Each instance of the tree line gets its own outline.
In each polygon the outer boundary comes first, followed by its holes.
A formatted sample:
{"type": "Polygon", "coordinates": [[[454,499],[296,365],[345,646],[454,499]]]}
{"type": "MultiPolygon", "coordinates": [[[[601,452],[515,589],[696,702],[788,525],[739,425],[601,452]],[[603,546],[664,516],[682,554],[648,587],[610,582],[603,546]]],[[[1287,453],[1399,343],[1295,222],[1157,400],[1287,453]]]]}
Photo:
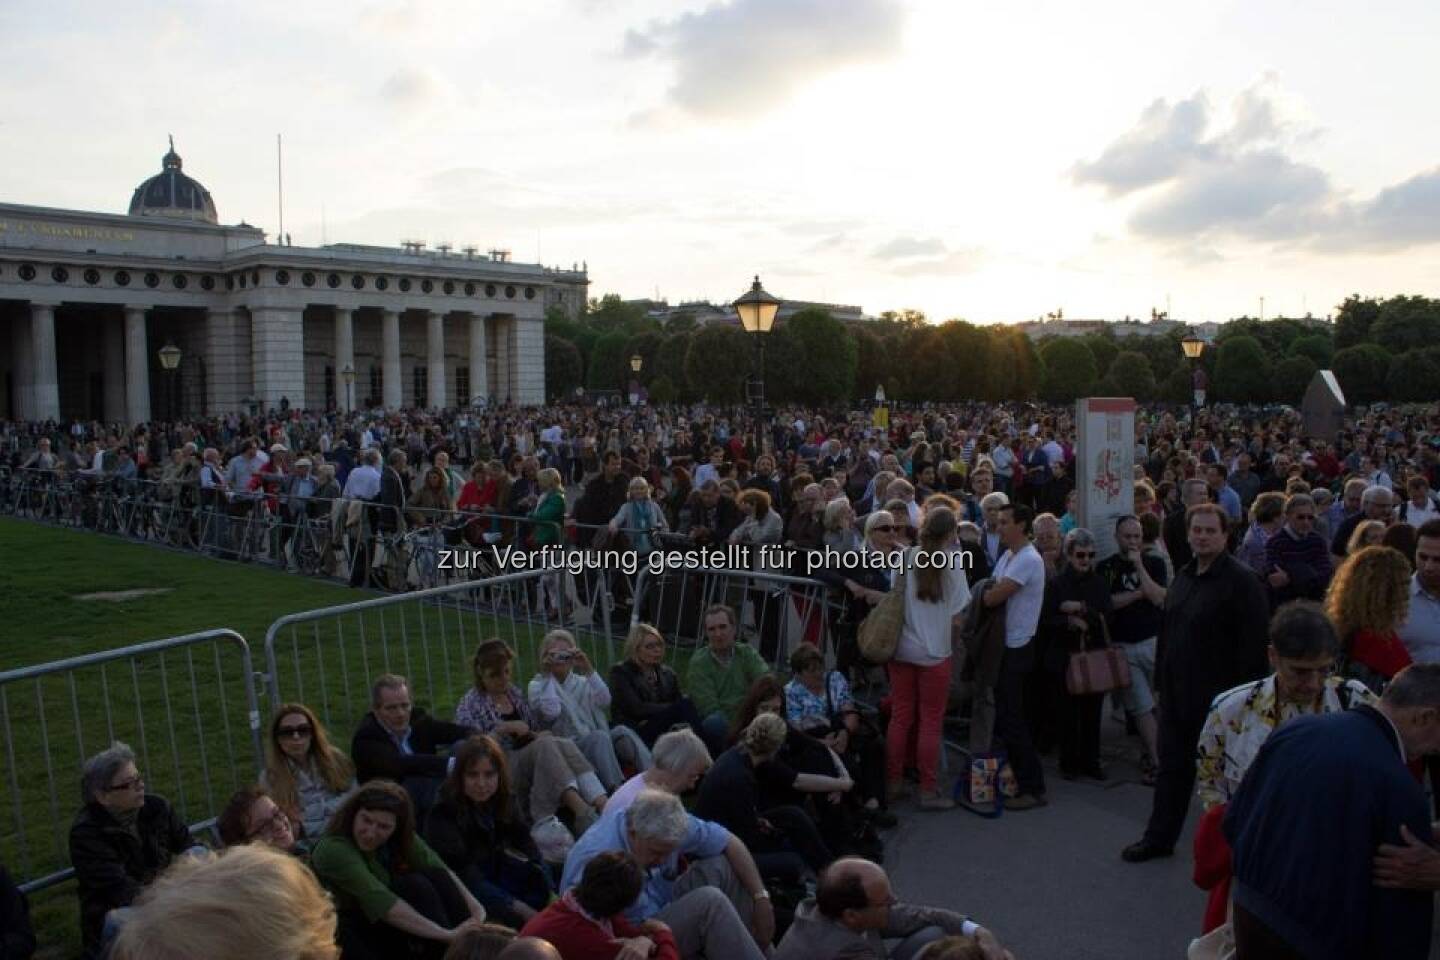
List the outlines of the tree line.
{"type": "MultiPolygon", "coordinates": [[[[1180,345],[1183,328],[1158,336],[1115,337],[1111,330],[1079,337],[1046,337],[1036,344],[1012,325],[977,325],[958,319],[932,325],[919,311],[887,312],[875,321],[846,324],[819,308],[797,312],[767,335],[764,347],[767,397],[771,402],[816,405],[871,397],[882,384],[888,398],[902,401],[1019,400],[1071,401],[1082,396],[1114,395],[1180,403],[1190,401],[1192,373],[1180,345]]],[[[1333,369],[1350,403],[1429,401],[1440,378],[1440,300],[1417,296],[1362,298],[1357,293],[1340,304],[1333,324],[1286,318],[1265,321],[1243,316],[1224,325],[1199,362],[1207,372],[1211,399],[1222,402],[1298,404],[1316,369],[1333,369]]],[[[591,303],[583,317],[573,320],[554,308],[546,316],[546,387],[551,400],[572,396],[577,388],[624,391],[633,379],[643,384],[653,402],[738,403],[756,362],[756,337],[730,325],[700,326],[682,314],[663,328],[640,307],[610,295],[591,303]],[[642,358],[638,377],[630,368],[633,355],[642,358]]]]}

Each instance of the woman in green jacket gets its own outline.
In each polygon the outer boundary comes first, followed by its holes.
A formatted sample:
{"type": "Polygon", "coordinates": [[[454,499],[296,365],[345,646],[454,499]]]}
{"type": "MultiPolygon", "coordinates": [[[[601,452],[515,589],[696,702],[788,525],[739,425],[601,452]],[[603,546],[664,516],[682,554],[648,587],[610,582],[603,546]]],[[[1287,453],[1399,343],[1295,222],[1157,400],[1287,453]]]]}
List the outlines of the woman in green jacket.
{"type": "Polygon", "coordinates": [[[556,468],[544,468],[537,473],[536,479],[539,490],[539,499],[527,518],[531,527],[530,544],[536,548],[557,545],[561,542],[566,505],[560,473],[556,468]]]}
{"type": "Polygon", "coordinates": [[[310,861],[316,875],[335,896],[338,915],[338,938],[345,960],[367,960],[412,955],[412,950],[435,960],[443,956],[448,944],[485,921],[485,910],[416,832],[412,803],[405,789],[391,782],[375,780],[362,785],[336,813],[326,833],[314,846],[310,861]]]}

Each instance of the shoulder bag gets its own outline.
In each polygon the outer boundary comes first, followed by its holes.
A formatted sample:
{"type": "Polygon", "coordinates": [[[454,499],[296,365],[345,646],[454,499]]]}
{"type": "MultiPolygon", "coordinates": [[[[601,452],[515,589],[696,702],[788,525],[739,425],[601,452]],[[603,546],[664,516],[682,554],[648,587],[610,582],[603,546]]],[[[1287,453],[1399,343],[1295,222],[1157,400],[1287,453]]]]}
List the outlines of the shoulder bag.
{"type": "Polygon", "coordinates": [[[1067,692],[1074,696],[1106,693],[1114,690],[1128,688],[1132,683],[1129,665],[1124,650],[1110,642],[1108,626],[1103,615],[1098,618],[1105,637],[1105,646],[1095,649],[1085,650],[1085,641],[1082,636],[1080,652],[1072,653],[1068,661],[1065,678],[1067,692]]]}
{"type": "Polygon", "coordinates": [[[861,655],[869,662],[877,665],[887,663],[893,659],[905,621],[906,583],[905,560],[896,575],[892,588],[866,616],[858,627],[857,642],[861,655]]]}

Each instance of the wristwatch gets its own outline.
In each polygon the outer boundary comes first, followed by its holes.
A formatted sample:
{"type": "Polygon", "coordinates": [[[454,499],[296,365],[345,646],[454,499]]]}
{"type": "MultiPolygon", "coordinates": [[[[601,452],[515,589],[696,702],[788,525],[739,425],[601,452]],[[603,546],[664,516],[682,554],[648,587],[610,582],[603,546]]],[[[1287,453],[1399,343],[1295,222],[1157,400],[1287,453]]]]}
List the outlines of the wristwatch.
{"type": "Polygon", "coordinates": [[[771,899],[769,891],[763,888],[760,892],[752,895],[752,899],[756,901],[763,900],[769,900],[771,899]]]}

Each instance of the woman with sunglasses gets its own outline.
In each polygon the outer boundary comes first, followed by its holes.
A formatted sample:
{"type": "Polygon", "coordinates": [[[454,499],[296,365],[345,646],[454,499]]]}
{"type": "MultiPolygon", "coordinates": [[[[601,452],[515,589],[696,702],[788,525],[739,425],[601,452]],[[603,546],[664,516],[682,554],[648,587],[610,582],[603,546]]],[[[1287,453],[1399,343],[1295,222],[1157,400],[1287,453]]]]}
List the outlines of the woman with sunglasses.
{"type": "Polygon", "coordinates": [[[266,767],[261,777],[261,784],[273,799],[303,831],[304,837],[315,838],[320,835],[329,819],[356,787],[354,764],[344,753],[332,745],[324,729],[310,708],[297,702],[280,705],[274,716],[266,746],[266,767]]]}
{"type": "Polygon", "coordinates": [[[69,837],[69,855],[78,882],[84,955],[88,958],[100,957],[105,939],[116,930],[113,912],[130,906],[143,889],[165,870],[175,858],[196,845],[185,822],[165,799],[147,793],[132,749],[118,742],[86,761],[80,778],[84,805],[73,822],[69,837]]]}
{"type": "Polygon", "coordinates": [[[1065,673],[1071,655],[1084,649],[1095,649],[1109,645],[1105,618],[1111,613],[1111,595],[1107,579],[1098,573],[1096,540],[1087,528],[1075,528],[1064,538],[1064,568],[1047,582],[1040,626],[1047,642],[1041,651],[1041,669],[1055,707],[1062,777],[1072,780],[1082,776],[1104,781],[1106,776],[1100,762],[1100,727],[1104,694],[1071,694],[1065,687],[1065,673]]]}
{"type": "Polygon", "coordinates": [[[301,853],[294,824],[286,813],[273,799],[262,786],[248,786],[234,793],[216,820],[216,829],[223,844],[228,847],[257,843],[272,847],[286,853],[301,853]]]}

